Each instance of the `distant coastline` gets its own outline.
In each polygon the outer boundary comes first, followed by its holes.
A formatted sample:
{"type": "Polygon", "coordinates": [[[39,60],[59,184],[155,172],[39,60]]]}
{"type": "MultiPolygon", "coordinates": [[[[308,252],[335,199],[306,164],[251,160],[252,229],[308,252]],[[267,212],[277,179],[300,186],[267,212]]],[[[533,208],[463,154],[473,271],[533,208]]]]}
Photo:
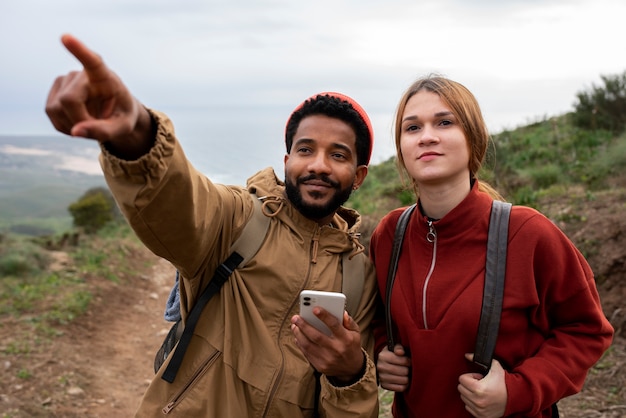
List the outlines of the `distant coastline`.
{"type": "Polygon", "coordinates": [[[71,227],[71,219],[67,208],[89,189],[106,186],[98,161],[99,148],[97,143],[83,139],[54,136],[16,136],[0,135],[0,233],[4,230],[13,230],[36,225],[44,229],[56,230],[71,227]]]}
{"type": "Polygon", "coordinates": [[[0,153],[9,157],[4,160],[10,160],[12,156],[16,158],[20,156],[27,158],[32,157],[33,164],[41,164],[48,165],[55,170],[74,171],[89,175],[102,176],[101,170],[98,162],[99,146],[93,141],[77,138],[46,136],[6,136],[0,135],[0,153]]]}

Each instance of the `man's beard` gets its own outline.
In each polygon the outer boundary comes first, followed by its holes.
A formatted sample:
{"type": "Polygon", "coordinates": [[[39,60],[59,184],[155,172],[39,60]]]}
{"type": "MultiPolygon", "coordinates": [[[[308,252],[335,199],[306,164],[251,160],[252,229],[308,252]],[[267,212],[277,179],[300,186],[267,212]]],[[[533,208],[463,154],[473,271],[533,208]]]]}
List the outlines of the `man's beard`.
{"type": "Polygon", "coordinates": [[[344,189],[340,189],[339,183],[333,181],[324,175],[319,176],[314,174],[309,175],[309,176],[298,178],[295,185],[291,182],[286,174],[285,187],[287,197],[296,209],[306,217],[313,220],[321,219],[333,214],[341,205],[347,201],[351,194],[353,183],[344,189]],[[324,204],[315,205],[307,204],[304,200],[298,186],[309,180],[320,180],[325,182],[335,190],[331,200],[324,204]]]}

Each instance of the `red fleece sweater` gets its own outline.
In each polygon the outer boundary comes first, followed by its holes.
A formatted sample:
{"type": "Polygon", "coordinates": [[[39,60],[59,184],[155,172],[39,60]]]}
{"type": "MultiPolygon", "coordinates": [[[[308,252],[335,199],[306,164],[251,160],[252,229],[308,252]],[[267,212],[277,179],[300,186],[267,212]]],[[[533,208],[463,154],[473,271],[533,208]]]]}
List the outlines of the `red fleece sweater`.
{"type": "MultiPolygon", "coordinates": [[[[504,302],[495,356],[505,368],[508,399],[505,416],[541,417],[550,416],[550,406],[560,399],[580,391],[588,371],[611,344],[613,329],[603,313],[592,272],[587,262],[566,236],[546,217],[531,208],[513,206],[510,220],[504,302]]],[[[469,417],[457,389],[459,375],[474,370],[463,354],[473,352],[481,309],[489,218],[492,199],[486,194],[478,191],[476,183],[467,197],[441,220],[432,223],[437,239],[432,243],[426,239],[429,229],[426,218],[418,210],[414,212],[407,228],[392,294],[391,313],[397,329],[397,339],[410,353],[412,364],[408,391],[396,395],[393,409],[395,417],[469,417]]],[[[387,273],[396,223],[403,209],[397,209],[388,214],[378,225],[371,238],[370,253],[376,267],[381,296],[385,299],[387,273]]],[[[385,327],[377,329],[377,354],[386,344],[385,327]]]]}

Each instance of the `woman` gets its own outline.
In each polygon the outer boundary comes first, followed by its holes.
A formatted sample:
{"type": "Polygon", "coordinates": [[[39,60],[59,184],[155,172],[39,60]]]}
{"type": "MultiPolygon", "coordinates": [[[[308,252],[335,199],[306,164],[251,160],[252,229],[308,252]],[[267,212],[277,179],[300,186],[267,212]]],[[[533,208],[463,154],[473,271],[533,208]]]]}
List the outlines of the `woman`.
{"type": "MultiPolygon", "coordinates": [[[[552,406],[560,399],[580,391],[588,371],[612,342],[613,330],[602,311],[592,271],[580,252],[552,222],[534,209],[518,206],[512,208],[509,226],[506,278],[500,327],[491,370],[484,376],[476,372],[471,363],[481,309],[485,269],[487,236],[492,200],[501,198],[490,186],[476,178],[488,145],[489,136],[478,103],[470,91],[457,82],[438,76],[430,76],[414,82],[401,98],[395,119],[395,139],[399,166],[411,181],[418,198],[418,207],[409,220],[391,294],[390,310],[398,342],[391,351],[387,348],[385,330],[379,329],[377,366],[381,387],[396,392],[393,408],[394,417],[556,417],[552,406]]],[[[402,209],[396,209],[383,218],[371,237],[370,253],[375,264],[382,297],[386,299],[386,284],[395,228],[402,209]]]]}

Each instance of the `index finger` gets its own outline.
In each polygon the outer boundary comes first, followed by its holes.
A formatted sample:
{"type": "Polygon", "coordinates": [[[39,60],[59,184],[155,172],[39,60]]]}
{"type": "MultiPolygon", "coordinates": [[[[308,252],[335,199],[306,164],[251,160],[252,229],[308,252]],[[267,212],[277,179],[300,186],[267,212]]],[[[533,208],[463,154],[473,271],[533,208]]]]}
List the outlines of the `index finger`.
{"type": "Polygon", "coordinates": [[[82,65],[90,81],[94,81],[105,78],[108,74],[106,66],[100,55],[99,55],[90,49],[78,39],[73,36],[65,33],[61,38],[62,43],[66,48],[82,65]]]}

